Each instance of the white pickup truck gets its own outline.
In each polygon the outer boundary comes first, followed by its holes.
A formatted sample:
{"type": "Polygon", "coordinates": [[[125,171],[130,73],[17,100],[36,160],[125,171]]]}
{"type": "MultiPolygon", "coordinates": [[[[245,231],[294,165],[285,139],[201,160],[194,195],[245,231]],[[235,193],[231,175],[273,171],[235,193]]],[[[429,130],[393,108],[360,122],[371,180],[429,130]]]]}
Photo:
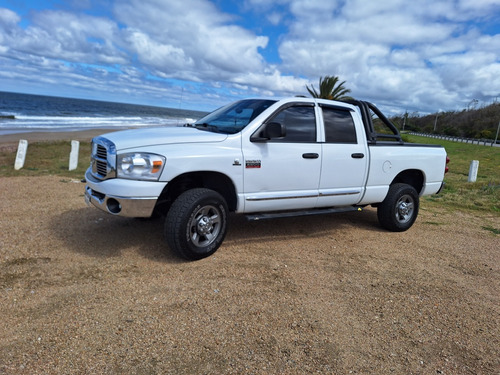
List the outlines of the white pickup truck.
{"type": "Polygon", "coordinates": [[[91,165],[86,173],[85,201],[111,214],[129,217],[149,217],[156,213],[165,215],[164,235],[170,248],[186,259],[201,259],[214,253],[222,243],[226,233],[229,212],[241,213],[253,220],[268,218],[359,210],[366,205],[376,206],[380,224],[390,231],[404,231],[411,227],[418,214],[420,196],[438,193],[441,189],[448,159],[444,147],[403,143],[398,131],[373,104],[361,101],[343,102],[297,97],[280,100],[256,99],[242,100],[220,108],[194,123],[186,126],[128,130],[111,133],[92,139],[91,165]]]}

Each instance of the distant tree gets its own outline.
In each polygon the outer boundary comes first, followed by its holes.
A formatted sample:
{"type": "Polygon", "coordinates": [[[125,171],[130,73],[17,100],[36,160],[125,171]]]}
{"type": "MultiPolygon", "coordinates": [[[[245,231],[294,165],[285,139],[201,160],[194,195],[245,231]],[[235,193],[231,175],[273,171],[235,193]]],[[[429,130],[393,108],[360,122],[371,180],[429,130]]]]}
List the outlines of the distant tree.
{"type": "Polygon", "coordinates": [[[333,100],[347,100],[352,98],[346,95],[352,91],[344,87],[345,81],[339,83],[339,78],[336,76],[325,76],[324,78],[320,76],[319,83],[319,93],[311,84],[311,88],[306,85],[306,88],[312,97],[333,100]]]}
{"type": "MultiPolygon", "coordinates": [[[[474,109],[465,109],[457,111],[445,111],[420,116],[418,111],[408,115],[406,121],[405,130],[432,133],[436,124],[436,129],[435,133],[470,138],[483,138],[494,139],[498,128],[498,120],[500,117],[500,103],[494,102],[494,103],[474,109]],[[438,116],[437,123],[436,122],[436,116],[438,116]]],[[[404,123],[405,115],[396,116],[392,118],[393,122],[404,123]]]]}

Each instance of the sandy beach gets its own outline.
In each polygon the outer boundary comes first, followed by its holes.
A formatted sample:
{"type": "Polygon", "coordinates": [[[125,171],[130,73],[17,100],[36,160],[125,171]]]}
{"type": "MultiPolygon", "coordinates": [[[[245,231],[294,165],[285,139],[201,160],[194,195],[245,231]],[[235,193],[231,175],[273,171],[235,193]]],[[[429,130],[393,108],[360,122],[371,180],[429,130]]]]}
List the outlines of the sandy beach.
{"type": "MultiPolygon", "coordinates": [[[[232,214],[226,241],[214,256],[197,262],[186,262],[174,257],[162,237],[163,219],[142,220],[114,217],[85,205],[81,180],[54,176],[0,178],[0,374],[380,374],[499,374],[500,364],[500,238],[484,227],[498,227],[498,215],[452,211],[423,204],[416,224],[407,232],[391,234],[378,226],[376,210],[368,207],[364,212],[253,222],[232,214]]],[[[80,132],[21,134],[28,141],[88,139],[106,130],[80,132]]],[[[20,134],[1,138],[0,144],[17,143],[20,134]]]]}

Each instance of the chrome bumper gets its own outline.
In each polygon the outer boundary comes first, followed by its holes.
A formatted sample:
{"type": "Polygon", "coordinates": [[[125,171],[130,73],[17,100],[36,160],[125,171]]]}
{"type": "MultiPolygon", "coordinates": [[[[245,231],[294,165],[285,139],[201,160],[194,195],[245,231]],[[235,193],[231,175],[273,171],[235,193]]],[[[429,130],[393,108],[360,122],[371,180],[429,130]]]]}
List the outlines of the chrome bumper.
{"type": "Polygon", "coordinates": [[[106,195],[93,190],[87,185],[85,188],[85,201],[89,206],[90,204],[110,214],[128,217],[149,217],[152,215],[157,199],[158,198],[138,197],[132,198],[106,195]]]}

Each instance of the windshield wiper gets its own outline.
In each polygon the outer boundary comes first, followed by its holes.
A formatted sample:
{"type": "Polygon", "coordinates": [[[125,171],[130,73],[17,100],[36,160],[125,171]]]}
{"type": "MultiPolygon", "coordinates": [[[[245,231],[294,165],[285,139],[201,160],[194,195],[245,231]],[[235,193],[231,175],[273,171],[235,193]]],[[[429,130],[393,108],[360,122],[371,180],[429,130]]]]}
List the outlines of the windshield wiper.
{"type": "Polygon", "coordinates": [[[209,123],[198,123],[194,124],[197,129],[209,131],[217,133],[219,133],[221,132],[217,126],[208,124],[209,123]]]}

